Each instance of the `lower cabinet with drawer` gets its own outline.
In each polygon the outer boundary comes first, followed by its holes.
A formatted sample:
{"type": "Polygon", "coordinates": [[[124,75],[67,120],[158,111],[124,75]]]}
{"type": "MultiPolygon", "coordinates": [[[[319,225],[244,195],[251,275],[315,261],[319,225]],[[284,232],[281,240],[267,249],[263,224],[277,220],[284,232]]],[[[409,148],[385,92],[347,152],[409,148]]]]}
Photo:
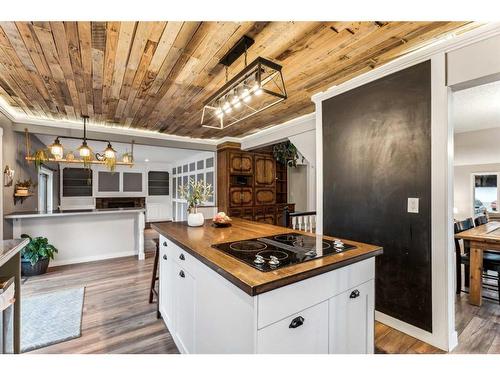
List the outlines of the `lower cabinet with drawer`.
{"type": "Polygon", "coordinates": [[[247,294],[164,236],[160,236],[160,312],[180,352],[187,353],[374,353],[374,282],[375,270],[374,257],[255,296],[247,294]]]}

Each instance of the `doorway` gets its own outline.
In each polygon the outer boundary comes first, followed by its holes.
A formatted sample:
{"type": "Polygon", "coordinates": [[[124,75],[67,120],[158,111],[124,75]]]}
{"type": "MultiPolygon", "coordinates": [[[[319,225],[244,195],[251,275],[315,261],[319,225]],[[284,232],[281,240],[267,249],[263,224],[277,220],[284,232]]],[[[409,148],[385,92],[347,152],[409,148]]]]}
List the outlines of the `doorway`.
{"type": "Polygon", "coordinates": [[[47,212],[53,210],[53,171],[43,166],[38,170],[38,212],[47,212]]]}

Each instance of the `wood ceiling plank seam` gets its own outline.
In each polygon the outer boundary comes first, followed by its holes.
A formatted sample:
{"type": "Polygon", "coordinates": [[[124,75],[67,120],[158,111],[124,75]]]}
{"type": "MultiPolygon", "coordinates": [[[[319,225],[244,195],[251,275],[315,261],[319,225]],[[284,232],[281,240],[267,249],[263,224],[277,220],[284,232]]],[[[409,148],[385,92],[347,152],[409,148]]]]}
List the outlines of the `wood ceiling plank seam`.
{"type": "MultiPolygon", "coordinates": [[[[12,97],[18,104],[26,113],[33,114],[34,107],[33,107],[29,101],[22,92],[21,94],[21,91],[23,91],[19,88],[12,97]]],[[[3,73],[2,80],[6,81],[9,85],[10,89],[17,86],[17,83],[10,78],[10,75],[3,73]]],[[[0,67],[4,66],[3,65],[0,61],[0,67]]],[[[3,86],[2,89],[7,89],[7,87],[3,86]]]]}
{"type": "Polygon", "coordinates": [[[33,28],[35,34],[40,44],[41,49],[51,73],[50,78],[46,78],[44,82],[51,81],[51,85],[52,91],[48,88],[49,92],[52,92],[57,102],[58,110],[64,117],[65,113],[65,104],[67,104],[61,89],[60,83],[65,81],[64,72],[63,72],[59,62],[55,42],[48,22],[41,23],[34,23],[33,28]]]}
{"type": "Polygon", "coordinates": [[[81,66],[83,70],[83,78],[85,90],[86,102],[86,115],[90,116],[94,116],[93,97],[92,66],[92,54],[91,45],[92,41],[91,22],[87,21],[77,21],[79,45],[81,66]]]}
{"type": "Polygon", "coordinates": [[[10,22],[4,22],[0,29],[0,39],[6,59],[10,60],[10,64],[12,68],[12,78],[19,82],[19,86],[23,91],[34,107],[41,112],[41,114],[47,116],[50,111],[46,101],[48,94],[42,80],[37,75],[36,68],[34,65],[14,23],[10,22]],[[18,54],[15,47],[21,50],[21,54],[28,64],[28,68],[18,54]]]}
{"type": "Polygon", "coordinates": [[[421,32],[417,34],[414,33],[415,30],[406,30],[406,33],[394,35],[387,39],[377,39],[378,44],[367,49],[363,49],[361,56],[356,57],[356,60],[354,57],[342,64],[338,64],[336,73],[332,75],[318,77],[304,85],[301,89],[311,92],[318,90],[326,83],[330,84],[339,80],[338,76],[348,75],[360,66],[368,65],[372,68],[381,64],[380,57],[381,56],[388,52],[393,51],[390,55],[391,59],[401,55],[402,53],[395,55],[394,53],[397,48],[401,46],[401,50],[407,51],[413,43],[413,37],[409,39],[407,36],[410,31],[414,35],[422,35],[432,31],[432,28],[430,29],[420,27],[421,32]],[[403,43],[401,41],[402,36],[406,36],[408,39],[407,42],[403,43]]]}
{"type": "Polygon", "coordinates": [[[78,26],[77,22],[72,21],[64,23],[66,35],[66,39],[68,44],[68,52],[74,79],[76,90],[77,90],[79,107],[77,111],[74,111],[80,115],[87,115],[87,98],[85,86],[85,81],[82,63],[81,59],[80,44],[78,32],[78,26]]]}
{"type": "Polygon", "coordinates": [[[106,37],[107,27],[106,22],[91,22],[91,41],[92,63],[92,85],[93,99],[94,121],[100,122],[103,118],[103,111],[102,104],[103,100],[104,60],[105,51],[107,47],[106,45],[107,35],[106,37]]]}
{"type": "Polygon", "coordinates": [[[151,29],[143,50],[141,58],[136,69],[135,75],[132,82],[127,104],[122,115],[122,121],[126,121],[126,118],[132,117],[133,119],[138,108],[134,103],[141,86],[156,50],[161,36],[167,22],[156,22],[151,24],[151,29]]]}
{"type": "Polygon", "coordinates": [[[109,111],[109,105],[113,75],[113,71],[115,64],[115,60],[118,43],[119,32],[120,28],[120,22],[107,22],[106,43],[106,47],[104,60],[103,87],[102,103],[103,113],[103,120],[110,120],[109,111]]]}
{"type": "Polygon", "coordinates": [[[35,94],[35,93],[39,94],[37,90],[33,90],[33,86],[27,77],[27,71],[23,72],[21,67],[19,66],[20,62],[16,63],[13,59],[17,59],[17,55],[15,55],[15,51],[8,47],[2,46],[0,50],[1,55],[0,60],[10,79],[10,85],[18,94],[33,112],[38,113],[42,116],[46,115],[39,102],[40,100],[45,103],[42,97],[35,94]]]}
{"type": "Polygon", "coordinates": [[[40,42],[33,27],[32,23],[19,22],[17,25],[19,30],[23,30],[21,34],[27,46],[29,45],[28,49],[32,55],[38,71],[42,78],[51,99],[48,104],[55,116],[59,116],[58,107],[59,100],[52,89],[52,85],[50,81],[52,78],[52,73],[46,59],[40,42]]]}
{"type": "Polygon", "coordinates": [[[39,52],[36,43],[39,41],[35,41],[36,36],[29,26],[31,24],[24,22],[16,22],[15,25],[18,31],[20,37],[25,46],[27,52],[35,68],[35,71],[29,71],[30,77],[35,83],[35,85],[42,96],[49,110],[53,114],[57,114],[57,108],[54,103],[55,99],[51,94],[47,86],[46,78],[50,75],[49,69],[44,57],[39,52]]]}
{"type": "Polygon", "coordinates": [[[0,96],[4,99],[7,104],[11,106],[17,110],[20,110],[24,112],[22,108],[22,107],[19,106],[17,102],[11,94],[4,89],[3,86],[1,76],[0,78],[0,96]]]}
{"type": "Polygon", "coordinates": [[[150,63],[138,92],[137,97],[143,103],[148,94],[148,92],[151,88],[153,83],[158,75],[162,66],[166,59],[173,45],[176,36],[182,26],[182,22],[175,22],[169,21],[165,26],[162,34],[150,63]]]}
{"type": "Polygon", "coordinates": [[[123,80],[130,50],[136,27],[137,22],[121,22],[115,58],[115,65],[113,69],[113,74],[111,87],[108,102],[108,110],[107,117],[110,122],[115,122],[114,116],[115,116],[118,106],[121,87],[123,80]]]}
{"type": "MultiPolygon", "coordinates": [[[[65,85],[69,94],[69,98],[66,99],[65,104],[65,109],[72,107],[71,113],[74,120],[80,117],[80,100],[76,84],[69,51],[69,44],[67,39],[66,28],[64,22],[51,22],[50,25],[56,48],[58,59],[65,78],[65,85]],[[71,104],[69,103],[69,99],[71,99],[71,104]]],[[[61,91],[66,92],[64,88],[61,91]]]]}
{"type": "Polygon", "coordinates": [[[196,45],[192,45],[187,51],[190,55],[183,66],[178,72],[166,93],[165,93],[157,104],[160,109],[157,113],[157,118],[152,121],[155,123],[153,130],[159,127],[161,123],[158,123],[158,117],[165,118],[173,107],[165,104],[172,97],[176,97],[177,101],[182,101],[185,96],[184,91],[190,90],[192,81],[199,75],[208,60],[236,31],[240,27],[240,23],[228,22],[224,22],[210,23],[206,22],[197,32],[203,35],[196,45]],[[204,56],[203,60],[199,59],[204,56]]]}
{"type": "MultiPolygon", "coordinates": [[[[27,98],[23,97],[24,95],[21,90],[15,82],[10,76],[10,75],[3,66],[2,62],[0,60],[0,84],[3,90],[8,93],[11,98],[16,102],[18,106],[24,110],[27,105],[27,98]]],[[[0,51],[1,53],[1,48],[0,51]]]]}
{"type": "Polygon", "coordinates": [[[160,112],[160,117],[167,117],[177,109],[173,106],[167,106],[163,101],[171,97],[175,97],[180,102],[185,101],[189,95],[189,92],[193,90],[193,85],[195,86],[194,90],[199,91],[197,87],[202,84],[194,82],[199,77],[203,69],[213,57],[223,46],[228,44],[228,41],[242,25],[238,23],[221,23],[218,28],[205,38],[205,43],[201,43],[193,52],[192,56],[186,64],[183,70],[176,78],[176,85],[172,85],[165,95],[160,101],[158,105],[161,107],[160,112]],[[213,39],[214,35],[217,39],[213,39]]]}
{"type": "MultiPolygon", "coordinates": [[[[153,23],[149,22],[141,22],[138,23],[131,49],[120,92],[120,99],[128,101],[129,96],[133,81],[147,43],[150,34],[153,28],[153,23]]],[[[115,113],[115,118],[120,119],[124,114],[125,106],[120,114],[115,113]]]]}
{"type": "MultiPolygon", "coordinates": [[[[197,34],[202,24],[201,22],[183,22],[182,26],[176,36],[167,58],[162,65],[160,71],[155,80],[152,84],[148,94],[148,98],[141,111],[146,111],[150,113],[153,111],[159,101],[167,91],[173,79],[174,72],[177,65],[182,63],[184,51],[192,43],[196,44],[199,39],[199,34],[197,34]]],[[[147,116],[143,116],[141,121],[137,122],[135,126],[142,127],[146,124],[150,124],[150,120],[147,116]]],[[[145,112],[140,112],[141,114],[145,114],[145,112]]]]}

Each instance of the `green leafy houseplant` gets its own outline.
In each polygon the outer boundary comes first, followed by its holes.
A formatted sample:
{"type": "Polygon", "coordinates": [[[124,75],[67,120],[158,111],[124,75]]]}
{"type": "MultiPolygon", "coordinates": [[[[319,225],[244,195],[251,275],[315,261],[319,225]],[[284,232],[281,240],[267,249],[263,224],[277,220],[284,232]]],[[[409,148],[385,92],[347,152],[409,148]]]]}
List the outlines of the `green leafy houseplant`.
{"type": "Polygon", "coordinates": [[[188,211],[191,213],[196,213],[199,205],[206,201],[211,197],[213,193],[213,189],[211,185],[201,180],[196,182],[194,179],[190,178],[188,184],[180,186],[178,190],[181,199],[186,199],[188,206],[188,211]]]}
{"type": "Polygon", "coordinates": [[[297,161],[299,157],[297,148],[290,141],[286,141],[273,146],[273,154],[275,158],[279,163],[293,167],[297,167],[297,161]]]}
{"type": "Polygon", "coordinates": [[[47,269],[50,259],[54,259],[54,254],[58,252],[58,251],[53,245],[49,244],[48,239],[43,237],[37,237],[33,238],[26,234],[22,234],[20,238],[28,238],[30,242],[22,249],[21,254],[23,260],[22,265],[22,271],[23,275],[30,276],[45,273],[47,269]]]}

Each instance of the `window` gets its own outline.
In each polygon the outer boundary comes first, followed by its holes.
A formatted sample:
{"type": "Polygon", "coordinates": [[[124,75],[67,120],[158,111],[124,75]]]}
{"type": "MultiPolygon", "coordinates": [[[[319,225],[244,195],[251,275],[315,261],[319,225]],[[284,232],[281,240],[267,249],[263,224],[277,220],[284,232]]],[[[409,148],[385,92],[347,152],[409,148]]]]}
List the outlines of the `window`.
{"type": "Polygon", "coordinates": [[[474,215],[480,215],[486,211],[489,213],[494,213],[498,212],[498,174],[494,173],[487,173],[483,174],[474,174],[473,177],[474,184],[473,195],[473,199],[474,215]]]}

